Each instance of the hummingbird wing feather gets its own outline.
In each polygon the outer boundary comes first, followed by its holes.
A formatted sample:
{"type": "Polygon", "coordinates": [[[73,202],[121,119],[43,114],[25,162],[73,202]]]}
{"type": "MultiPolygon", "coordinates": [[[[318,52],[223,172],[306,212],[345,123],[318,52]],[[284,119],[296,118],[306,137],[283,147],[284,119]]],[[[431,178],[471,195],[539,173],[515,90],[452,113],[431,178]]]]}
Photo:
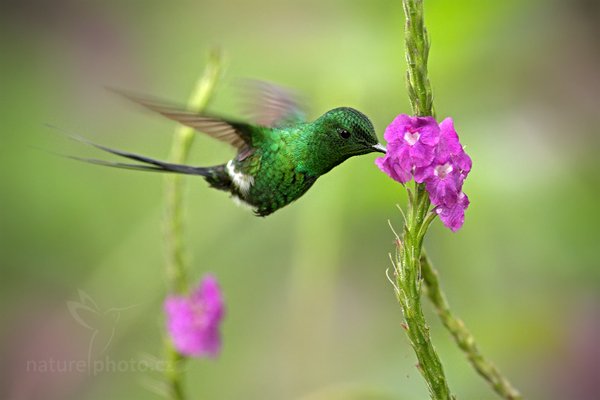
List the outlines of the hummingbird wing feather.
{"type": "Polygon", "coordinates": [[[119,90],[111,89],[115,92],[136,103],[141,105],[150,110],[158,113],[170,119],[199,131],[205,133],[214,138],[227,143],[239,149],[242,149],[252,144],[252,127],[245,123],[226,120],[222,118],[205,114],[194,113],[158,100],[119,90]]]}
{"type": "Polygon", "coordinates": [[[306,118],[303,102],[298,94],[289,89],[267,82],[256,80],[248,80],[243,85],[242,97],[245,99],[242,104],[242,108],[251,120],[260,125],[270,127],[279,127],[292,124],[305,122],[306,118]]]}

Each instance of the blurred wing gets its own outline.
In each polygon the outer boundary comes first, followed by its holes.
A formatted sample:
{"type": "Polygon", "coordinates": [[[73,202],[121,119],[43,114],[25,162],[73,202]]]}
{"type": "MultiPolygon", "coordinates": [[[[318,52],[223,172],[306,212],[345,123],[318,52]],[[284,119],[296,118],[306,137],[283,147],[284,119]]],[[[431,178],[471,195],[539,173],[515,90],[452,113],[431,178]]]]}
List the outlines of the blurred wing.
{"type": "Polygon", "coordinates": [[[244,111],[252,121],[260,125],[270,127],[278,127],[291,124],[305,122],[306,114],[298,95],[288,89],[267,82],[255,80],[245,81],[242,87],[244,101],[242,105],[244,111]]]}
{"type": "Polygon", "coordinates": [[[170,119],[209,135],[214,138],[227,143],[239,149],[241,149],[252,144],[252,127],[247,124],[225,120],[221,118],[204,114],[200,114],[189,111],[173,106],[161,101],[119,90],[111,89],[113,91],[136,103],[141,105],[150,110],[158,113],[170,119]]]}

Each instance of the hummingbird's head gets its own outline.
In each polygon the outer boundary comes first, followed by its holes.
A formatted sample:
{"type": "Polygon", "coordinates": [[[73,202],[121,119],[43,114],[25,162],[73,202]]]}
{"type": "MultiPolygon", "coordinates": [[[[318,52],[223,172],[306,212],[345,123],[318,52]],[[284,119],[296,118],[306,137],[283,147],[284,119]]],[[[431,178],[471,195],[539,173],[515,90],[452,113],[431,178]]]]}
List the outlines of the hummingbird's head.
{"type": "Polygon", "coordinates": [[[350,157],[375,152],[386,152],[385,147],[379,143],[372,124],[367,116],[355,109],[347,107],[339,107],[326,112],[314,122],[314,128],[310,142],[311,159],[315,162],[321,174],[328,171],[350,157]]]}

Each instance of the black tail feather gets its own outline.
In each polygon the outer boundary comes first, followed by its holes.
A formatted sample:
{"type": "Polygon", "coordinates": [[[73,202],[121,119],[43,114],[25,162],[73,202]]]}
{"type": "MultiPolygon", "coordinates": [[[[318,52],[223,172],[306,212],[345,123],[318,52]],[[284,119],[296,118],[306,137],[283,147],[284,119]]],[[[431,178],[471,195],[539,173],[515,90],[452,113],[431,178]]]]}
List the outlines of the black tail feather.
{"type": "Polygon", "coordinates": [[[77,160],[100,165],[109,166],[119,168],[138,170],[161,172],[181,173],[182,174],[207,176],[209,173],[209,168],[201,167],[194,167],[186,165],[176,164],[166,162],[154,159],[144,156],[110,148],[90,142],[86,140],[82,141],[86,143],[106,152],[122,157],[143,163],[148,165],[113,162],[95,159],[89,159],[77,157],[70,157],[77,160]]]}
{"type": "Polygon", "coordinates": [[[61,155],[67,158],[91,164],[124,169],[137,170],[141,171],[162,172],[177,172],[175,171],[167,170],[167,169],[152,165],[132,164],[123,163],[117,162],[112,162],[104,160],[66,155],[61,155]]]}
{"type": "MultiPolygon", "coordinates": [[[[142,164],[131,164],[118,162],[114,162],[97,159],[80,157],[67,155],[62,156],[75,160],[93,164],[117,168],[146,171],[176,173],[194,175],[198,175],[208,177],[212,175],[212,167],[194,167],[186,165],[176,164],[166,162],[154,159],[148,157],[103,146],[90,141],[82,137],[76,135],[64,134],[71,139],[94,147],[100,150],[122,157],[141,162],[142,164]]],[[[60,132],[60,129],[51,125],[46,125],[49,127],[60,132]]]]}

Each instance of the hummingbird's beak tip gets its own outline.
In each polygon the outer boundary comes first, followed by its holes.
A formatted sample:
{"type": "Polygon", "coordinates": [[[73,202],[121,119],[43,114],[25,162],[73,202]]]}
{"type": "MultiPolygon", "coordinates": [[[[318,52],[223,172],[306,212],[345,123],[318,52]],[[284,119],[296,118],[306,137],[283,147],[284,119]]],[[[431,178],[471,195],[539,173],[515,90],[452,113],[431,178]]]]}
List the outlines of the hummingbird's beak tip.
{"type": "Polygon", "coordinates": [[[379,143],[377,144],[372,146],[377,152],[386,153],[387,151],[386,147],[379,143]]]}

